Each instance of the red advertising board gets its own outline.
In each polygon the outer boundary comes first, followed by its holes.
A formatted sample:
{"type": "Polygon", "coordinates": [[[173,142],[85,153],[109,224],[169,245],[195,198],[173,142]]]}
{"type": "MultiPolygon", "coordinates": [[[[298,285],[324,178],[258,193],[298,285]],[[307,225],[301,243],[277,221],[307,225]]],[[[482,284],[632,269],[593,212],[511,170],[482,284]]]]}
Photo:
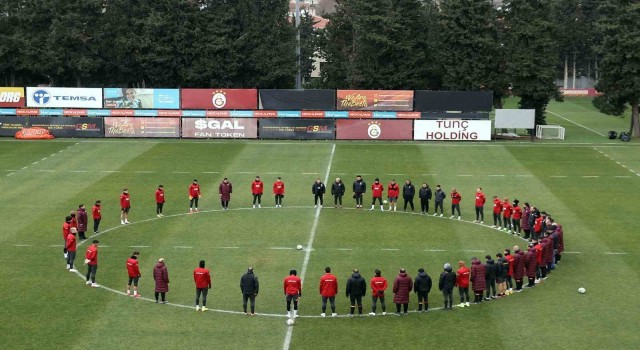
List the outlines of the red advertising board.
{"type": "Polygon", "coordinates": [[[25,95],[24,88],[20,87],[0,87],[0,107],[25,107],[25,95]]]}
{"type": "Polygon", "coordinates": [[[245,139],[253,139],[257,138],[258,120],[251,118],[182,118],[182,138],[222,138],[245,139]]]}
{"type": "Polygon", "coordinates": [[[368,120],[342,119],[337,121],[336,130],[336,139],[353,140],[413,140],[412,120],[368,120]]]}
{"type": "Polygon", "coordinates": [[[304,118],[324,118],[325,116],[325,115],[324,111],[301,111],[301,117],[304,118]]]}
{"type": "Polygon", "coordinates": [[[277,111],[271,110],[255,110],[254,113],[254,117],[257,118],[276,118],[277,116],[277,111]]]}
{"type": "Polygon", "coordinates": [[[16,111],[16,115],[19,116],[24,116],[39,115],[39,110],[37,109],[31,109],[24,108],[20,109],[17,109],[16,111]]]}
{"type": "Polygon", "coordinates": [[[414,92],[409,90],[337,90],[337,110],[356,110],[379,111],[413,111],[413,104],[414,92]]]}
{"type": "Polygon", "coordinates": [[[257,89],[181,89],[181,105],[183,109],[211,109],[215,110],[222,109],[228,110],[239,109],[249,110],[258,109],[258,93],[257,89]]]}
{"type": "Polygon", "coordinates": [[[63,111],[63,115],[66,116],[86,116],[87,114],[87,110],[85,109],[64,109],[63,111]]]}
{"type": "Polygon", "coordinates": [[[138,118],[134,117],[104,117],[105,137],[134,138],[180,138],[180,118],[148,118],[142,117],[138,118]]]}
{"type": "Polygon", "coordinates": [[[373,112],[371,111],[349,111],[349,118],[364,119],[368,119],[373,118],[373,112]]]}

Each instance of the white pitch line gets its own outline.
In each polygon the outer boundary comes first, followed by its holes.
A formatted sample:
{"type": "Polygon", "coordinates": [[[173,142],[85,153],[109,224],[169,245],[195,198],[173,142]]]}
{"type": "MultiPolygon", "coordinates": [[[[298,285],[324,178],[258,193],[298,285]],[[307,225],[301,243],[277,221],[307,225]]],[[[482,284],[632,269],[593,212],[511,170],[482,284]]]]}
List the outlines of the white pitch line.
{"type": "Polygon", "coordinates": [[[29,247],[32,245],[28,244],[14,244],[15,247],[29,247]]]}
{"type": "MultiPolygon", "coordinates": [[[[303,283],[305,276],[307,270],[314,241],[319,221],[321,210],[321,208],[316,208],[315,211],[314,219],[306,247],[304,260],[300,274],[300,278],[303,283]]],[[[331,168],[335,152],[336,147],[335,142],[332,146],[330,157],[328,163],[325,174],[324,183],[327,183],[331,172],[331,168]]],[[[283,350],[289,350],[294,327],[287,327],[287,331],[285,337],[283,345],[283,350]]]]}
{"type": "Polygon", "coordinates": [[[399,251],[399,249],[397,248],[384,248],[380,250],[384,251],[399,251]]]}
{"type": "Polygon", "coordinates": [[[600,136],[605,137],[605,135],[590,128],[578,123],[566,118],[549,110],[547,110],[547,112],[556,116],[573,124],[583,128],[592,132],[600,136]]]}
{"type": "Polygon", "coordinates": [[[254,172],[242,171],[239,171],[235,173],[239,174],[251,174],[254,172]]]}
{"type": "Polygon", "coordinates": [[[566,251],[562,253],[566,254],[581,254],[581,252],[568,251],[566,251]]]}
{"type": "Polygon", "coordinates": [[[54,244],[50,245],[50,247],[63,247],[66,245],[58,244],[54,244]]]}
{"type": "Polygon", "coordinates": [[[187,174],[190,172],[180,171],[175,171],[171,173],[175,174],[187,174]]]}
{"type": "Polygon", "coordinates": [[[117,173],[121,171],[111,170],[104,170],[99,172],[106,173],[117,173]]]}
{"type": "Polygon", "coordinates": [[[503,177],[506,175],[500,174],[490,174],[487,176],[492,177],[503,177]]]}
{"type": "Polygon", "coordinates": [[[623,252],[606,252],[603,254],[608,255],[626,255],[629,253],[623,252]]]}
{"type": "Polygon", "coordinates": [[[135,171],[135,173],[155,173],[155,171],[135,171]]]}
{"type": "Polygon", "coordinates": [[[473,177],[473,175],[467,174],[459,174],[456,176],[463,177],[473,177]]]}
{"type": "Polygon", "coordinates": [[[314,172],[304,172],[300,174],[304,175],[317,175],[320,173],[314,172]]]}
{"type": "Polygon", "coordinates": [[[581,176],[584,178],[598,178],[601,176],[581,176]]]}
{"type": "Polygon", "coordinates": [[[351,248],[337,248],[337,250],[342,251],[353,251],[353,249],[351,248]]]}
{"type": "MultiPolygon", "coordinates": [[[[205,172],[202,173],[206,174],[218,174],[219,172],[212,171],[209,171],[205,172]]],[[[188,173],[186,172],[173,172],[176,173],[188,173]]]]}
{"type": "Polygon", "coordinates": [[[49,157],[45,157],[40,160],[43,161],[47,159],[49,157]]]}
{"type": "Polygon", "coordinates": [[[132,245],[128,247],[135,248],[148,248],[151,246],[145,245],[132,245]]]}
{"type": "Polygon", "coordinates": [[[216,248],[223,249],[239,249],[239,247],[234,247],[228,246],[230,247],[218,247],[216,248]]]}
{"type": "Polygon", "coordinates": [[[194,247],[190,246],[174,246],[174,248],[179,249],[191,249],[194,247]]]}
{"type": "Polygon", "coordinates": [[[16,173],[11,173],[7,174],[7,177],[10,176],[14,175],[16,173]]]}
{"type": "Polygon", "coordinates": [[[39,172],[55,172],[55,170],[44,170],[40,169],[42,170],[36,170],[39,172]]]}
{"type": "Polygon", "coordinates": [[[565,178],[568,176],[556,176],[552,175],[548,177],[555,178],[565,178]]]}
{"type": "Polygon", "coordinates": [[[70,172],[75,173],[85,173],[89,171],[84,170],[70,170],[70,172]]]}
{"type": "Polygon", "coordinates": [[[444,252],[448,250],[440,249],[427,249],[424,251],[433,252],[444,252]]]}
{"type": "Polygon", "coordinates": [[[275,250],[291,250],[294,248],[290,247],[271,247],[268,249],[275,250]]]}
{"type": "Polygon", "coordinates": [[[515,176],[518,177],[533,177],[533,175],[523,174],[522,175],[518,174],[518,175],[515,176]]]}
{"type": "Polygon", "coordinates": [[[32,163],[33,165],[38,164],[39,161],[34,162],[32,163]]]}
{"type": "Polygon", "coordinates": [[[420,175],[429,176],[435,176],[438,174],[430,174],[424,173],[426,174],[422,174],[420,175]]]}

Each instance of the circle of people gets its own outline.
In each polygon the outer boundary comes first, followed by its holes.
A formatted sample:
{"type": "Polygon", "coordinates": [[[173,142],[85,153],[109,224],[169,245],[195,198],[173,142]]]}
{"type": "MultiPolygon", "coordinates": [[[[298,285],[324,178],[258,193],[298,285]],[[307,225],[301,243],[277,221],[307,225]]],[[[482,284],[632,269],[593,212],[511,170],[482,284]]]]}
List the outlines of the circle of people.
{"type": "MultiPolygon", "coordinates": [[[[559,262],[564,248],[562,225],[558,223],[547,213],[525,203],[522,209],[517,198],[513,202],[493,196],[493,228],[518,236],[528,242],[528,249],[521,249],[518,245],[495,254],[496,261],[491,255],[486,255],[484,264],[476,257],[472,257],[470,267],[463,261],[457,261],[458,268],[455,273],[450,263],[445,264],[438,280],[438,287],[444,298],[444,310],[453,310],[453,291],[457,286],[460,299],[459,307],[470,307],[469,288],[473,291],[475,304],[496,299],[531,288],[546,279],[559,262]]],[[[433,283],[431,277],[420,267],[414,281],[405,270],[401,268],[392,285],[393,301],[396,307],[395,315],[407,315],[411,290],[418,296],[418,312],[426,312],[429,308],[429,296],[433,283]]],[[[65,218],[62,230],[65,244],[63,254],[69,271],[78,272],[74,265],[76,253],[76,236],[85,241],[88,222],[85,206],[81,203],[78,209],[65,218]]],[[[363,315],[362,298],[366,296],[367,284],[358,269],[354,269],[346,284],[346,295],[350,300],[349,316],[363,315]]],[[[337,316],[335,298],[338,292],[338,278],[331,273],[331,267],[326,267],[324,275],[320,278],[319,291],[322,301],[321,316],[325,317],[328,302],[333,317],[337,316]]],[[[298,302],[302,294],[302,281],[293,268],[284,280],[283,286],[288,318],[298,317],[298,302]]],[[[250,266],[240,280],[240,287],[243,298],[243,310],[245,314],[255,315],[255,301],[259,291],[259,280],[250,266]],[[246,310],[250,303],[250,313],[246,310]]],[[[206,311],[207,294],[211,286],[210,272],[205,267],[205,261],[201,260],[193,273],[196,290],[195,311],[206,311]]],[[[372,300],[370,315],[375,316],[379,301],[383,315],[387,315],[385,299],[388,282],[377,268],[369,282],[372,300]]],[[[418,192],[421,205],[421,214],[429,214],[429,202],[433,197],[435,204],[434,216],[443,216],[443,203],[446,195],[438,184],[433,194],[427,183],[423,183],[418,192]]],[[[154,267],[155,295],[156,303],[167,303],[166,294],[169,289],[169,277],[164,258],[160,258],[154,267]]],[[[87,267],[86,285],[97,288],[96,278],[99,240],[93,240],[86,252],[84,263],[87,267]]],[[[139,252],[135,251],[126,262],[128,275],[127,294],[139,298],[138,283],[141,276],[138,263],[139,252]]],[[[487,200],[480,186],[475,193],[475,223],[484,224],[484,205],[487,200]]],[[[194,179],[189,188],[189,214],[198,212],[198,199],[202,196],[198,180],[194,179]]],[[[362,208],[363,195],[368,187],[359,174],[352,185],[356,208],[362,208]]],[[[228,210],[233,185],[225,177],[218,187],[223,210],[228,210]]],[[[380,210],[384,210],[382,196],[384,186],[377,177],[371,186],[372,196],[371,210],[375,210],[375,202],[379,202],[380,210]]],[[[338,177],[331,187],[335,208],[341,208],[346,187],[338,177]]],[[[121,213],[121,225],[129,224],[128,216],[131,206],[130,196],[126,187],[120,197],[121,213]]],[[[251,186],[253,198],[253,208],[261,208],[261,199],[265,185],[257,175],[251,186]]],[[[393,179],[387,186],[389,210],[396,211],[400,187],[393,179]]],[[[417,191],[409,179],[402,188],[405,212],[409,206],[414,211],[413,199],[417,191]]],[[[323,206],[326,187],[318,178],[312,185],[315,207],[323,206]]],[[[450,192],[451,204],[451,219],[461,219],[460,208],[461,196],[454,187],[450,192]]],[[[285,192],[285,184],[279,176],[273,185],[276,209],[281,207],[285,192]]],[[[98,233],[101,217],[101,201],[97,200],[92,209],[94,235],[98,233]]],[[[164,189],[161,184],[155,192],[157,217],[163,217],[164,189]]]]}

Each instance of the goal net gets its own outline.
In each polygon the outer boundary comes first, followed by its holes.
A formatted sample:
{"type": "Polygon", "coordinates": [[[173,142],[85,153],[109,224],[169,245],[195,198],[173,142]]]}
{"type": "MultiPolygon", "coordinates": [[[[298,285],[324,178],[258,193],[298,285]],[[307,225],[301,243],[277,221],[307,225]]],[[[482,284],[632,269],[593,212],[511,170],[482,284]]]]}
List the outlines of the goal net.
{"type": "Polygon", "coordinates": [[[564,140],[565,136],[565,128],[561,126],[557,125],[536,125],[536,137],[539,139],[555,139],[564,140]]]}

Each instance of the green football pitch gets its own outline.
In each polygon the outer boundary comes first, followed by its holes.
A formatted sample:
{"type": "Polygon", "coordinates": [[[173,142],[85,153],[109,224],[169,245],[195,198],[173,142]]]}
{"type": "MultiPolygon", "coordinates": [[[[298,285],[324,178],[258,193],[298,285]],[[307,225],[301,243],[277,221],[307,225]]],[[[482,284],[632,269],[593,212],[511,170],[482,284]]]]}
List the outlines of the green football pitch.
{"type": "MultiPolygon", "coordinates": [[[[566,141],[456,143],[299,141],[79,140],[62,139],[40,142],[0,141],[0,347],[4,349],[119,349],[123,348],[300,349],[386,348],[390,349],[542,347],[568,349],[636,348],[640,342],[637,292],[640,288],[638,212],[640,205],[640,160],[637,141],[626,143],[604,137],[609,130],[626,130],[628,120],[595,114],[587,99],[573,99],[549,106],[548,122],[566,127],[566,141]],[[564,226],[566,251],[556,270],[538,287],[500,299],[444,313],[436,282],[444,264],[500,252],[503,248],[527,244],[522,240],[490,228],[490,203],[485,206],[485,225],[473,223],[473,194],[480,185],[490,201],[493,195],[528,202],[550,213],[564,226]],[[390,292],[387,299],[387,316],[352,318],[344,317],[350,308],[343,289],[352,269],[358,268],[368,281],[378,267],[391,284],[401,267],[413,277],[422,266],[435,281],[430,297],[431,312],[395,317],[390,292]],[[462,220],[449,220],[449,197],[443,218],[402,211],[402,199],[398,212],[369,211],[370,193],[365,194],[365,209],[356,210],[349,187],[357,173],[370,185],[377,176],[386,184],[391,179],[442,186],[447,192],[455,186],[462,195],[462,220]],[[97,281],[102,288],[87,288],[82,277],[66,270],[62,254],[61,227],[65,216],[83,202],[89,209],[97,198],[103,203],[97,281]],[[293,326],[286,326],[282,280],[294,267],[304,279],[299,317],[293,326]],[[318,281],[326,266],[331,266],[340,281],[336,318],[321,318],[318,281]],[[317,177],[329,185],[340,176],[348,187],[343,209],[334,209],[328,194],[323,209],[314,209],[311,185],[317,177]],[[212,272],[213,287],[209,294],[208,313],[194,311],[195,290],[192,271],[203,258],[212,272]],[[256,317],[244,316],[238,279],[252,265],[260,280],[256,317]],[[154,304],[152,270],[156,260],[165,258],[170,278],[169,305],[154,304]],[[133,250],[140,251],[142,299],[125,296],[127,277],[125,262],[133,250]],[[188,186],[195,177],[200,181],[203,193],[198,214],[188,215],[188,186]],[[251,209],[250,183],[257,174],[263,178],[266,189],[261,209],[251,209]],[[118,199],[123,187],[129,187],[132,203],[129,225],[120,225],[118,199]],[[234,187],[229,211],[220,211],[217,186],[227,176],[234,187]],[[270,186],[278,175],[287,184],[283,208],[274,208],[270,186]],[[154,192],[159,183],[166,188],[165,218],[155,216],[154,192]]],[[[87,241],[79,247],[76,262],[81,273],[86,272],[82,262],[87,241]]],[[[371,310],[369,295],[364,298],[365,314],[371,310]]],[[[412,293],[410,311],[417,308],[416,296],[412,293]]]]}

